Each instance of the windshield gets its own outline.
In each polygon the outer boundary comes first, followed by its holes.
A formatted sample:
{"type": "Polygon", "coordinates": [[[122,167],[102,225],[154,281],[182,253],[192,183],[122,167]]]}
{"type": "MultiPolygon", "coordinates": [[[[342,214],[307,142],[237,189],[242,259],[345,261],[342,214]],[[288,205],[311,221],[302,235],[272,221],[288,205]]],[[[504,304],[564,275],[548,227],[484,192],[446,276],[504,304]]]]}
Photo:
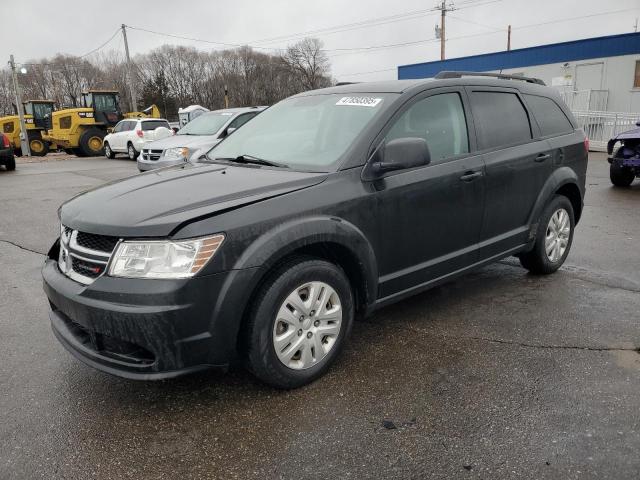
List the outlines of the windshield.
{"type": "Polygon", "coordinates": [[[95,106],[94,107],[96,111],[105,112],[111,112],[117,110],[117,102],[115,94],[93,94],[95,106]]]}
{"type": "Polygon", "coordinates": [[[241,156],[255,157],[275,163],[305,170],[330,171],[358,135],[366,126],[382,109],[382,105],[392,94],[354,94],[350,96],[343,94],[331,94],[296,97],[287,99],[266,110],[215,147],[206,155],[209,160],[222,159],[232,159],[241,156]]]}
{"type": "Polygon", "coordinates": [[[219,113],[210,113],[204,114],[194,119],[188,123],[177,132],[177,135],[214,135],[234,114],[230,112],[221,112],[219,113]]]}

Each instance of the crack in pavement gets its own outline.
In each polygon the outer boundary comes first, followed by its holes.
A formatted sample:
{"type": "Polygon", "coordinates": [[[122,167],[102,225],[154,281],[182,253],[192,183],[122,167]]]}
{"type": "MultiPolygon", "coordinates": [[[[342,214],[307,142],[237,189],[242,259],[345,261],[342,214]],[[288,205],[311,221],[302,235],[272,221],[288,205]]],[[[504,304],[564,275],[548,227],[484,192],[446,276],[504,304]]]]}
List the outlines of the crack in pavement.
{"type": "MultiPolygon", "coordinates": [[[[621,290],[634,293],[640,293],[640,285],[633,281],[625,278],[616,277],[612,276],[605,272],[595,272],[579,266],[564,264],[559,271],[569,275],[569,276],[597,285],[613,289],[621,290]]],[[[520,264],[516,261],[512,261],[509,259],[504,259],[496,263],[498,264],[515,268],[521,268],[520,264]]]]}
{"type": "Polygon", "coordinates": [[[412,331],[425,334],[444,339],[458,341],[463,340],[480,341],[526,348],[558,350],[567,350],[598,351],[632,351],[640,354],[640,347],[603,347],[584,345],[576,345],[540,344],[509,340],[478,336],[459,336],[436,333],[432,333],[425,329],[410,327],[412,331]]]}
{"type": "Polygon", "coordinates": [[[596,351],[633,351],[640,354],[640,347],[632,347],[628,348],[618,347],[601,347],[591,346],[569,345],[556,345],[536,344],[524,342],[520,342],[486,337],[466,337],[449,337],[447,338],[463,339],[510,345],[528,348],[544,349],[573,350],[596,351]]]}
{"type": "Polygon", "coordinates": [[[46,253],[41,252],[21,245],[9,240],[4,239],[0,239],[0,242],[3,243],[11,245],[25,251],[43,256],[46,256],[46,253]]]}

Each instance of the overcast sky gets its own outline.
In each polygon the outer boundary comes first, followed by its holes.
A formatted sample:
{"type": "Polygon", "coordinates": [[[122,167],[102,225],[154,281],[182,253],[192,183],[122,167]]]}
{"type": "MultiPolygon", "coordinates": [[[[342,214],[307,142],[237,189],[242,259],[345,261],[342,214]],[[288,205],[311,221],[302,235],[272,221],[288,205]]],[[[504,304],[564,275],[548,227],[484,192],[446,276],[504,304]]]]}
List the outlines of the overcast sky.
{"type": "MultiPolygon", "coordinates": [[[[371,80],[396,78],[397,65],[440,59],[439,43],[434,40],[434,25],[439,22],[439,12],[427,12],[438,3],[434,0],[317,0],[313,1],[285,0],[252,1],[246,0],[138,0],[99,2],[84,0],[43,1],[38,0],[1,0],[0,17],[5,19],[0,27],[4,57],[14,54],[17,62],[43,58],[59,52],[78,55],[85,54],[108,40],[122,23],[148,30],[230,44],[245,44],[278,49],[294,40],[286,39],[268,43],[263,40],[317,30],[324,31],[310,35],[322,39],[330,57],[333,75],[340,80],[371,80]],[[346,27],[331,31],[325,29],[376,19],[388,17],[372,26],[346,27]],[[363,51],[341,50],[413,42],[422,42],[398,47],[363,51]],[[410,16],[400,16],[409,12],[417,12],[410,16]]],[[[446,26],[447,58],[506,50],[507,25],[512,24],[512,49],[591,37],[633,32],[636,18],[640,16],[640,0],[460,0],[451,2],[458,10],[448,13],[446,26]]],[[[165,37],[137,30],[127,30],[132,53],[146,52],[165,43],[191,45],[204,50],[225,48],[217,45],[165,37]]],[[[103,49],[123,49],[121,35],[116,35],[103,49]]]]}

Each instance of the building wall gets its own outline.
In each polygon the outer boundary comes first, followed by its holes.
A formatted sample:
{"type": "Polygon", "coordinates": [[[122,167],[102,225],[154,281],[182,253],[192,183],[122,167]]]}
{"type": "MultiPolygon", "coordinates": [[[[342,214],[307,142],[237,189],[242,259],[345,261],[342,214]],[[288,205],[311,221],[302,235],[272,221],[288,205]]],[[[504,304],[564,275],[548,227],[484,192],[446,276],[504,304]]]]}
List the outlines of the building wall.
{"type": "MultiPolygon", "coordinates": [[[[567,102],[572,109],[576,110],[585,104],[585,95],[567,93],[574,90],[585,91],[590,100],[601,98],[603,94],[597,90],[608,90],[608,100],[606,110],[622,112],[640,112],[640,89],[633,89],[635,61],[640,59],[640,32],[585,39],[500,52],[398,66],[398,79],[430,78],[442,71],[451,70],[464,71],[518,73],[541,78],[549,85],[556,85],[572,103],[567,102]]],[[[593,110],[603,102],[589,101],[590,109],[593,110]]]]}
{"type": "MultiPolygon", "coordinates": [[[[503,69],[501,73],[520,73],[526,76],[541,78],[547,85],[554,86],[562,91],[594,89],[595,90],[608,90],[607,111],[640,113],[640,88],[633,89],[636,61],[640,61],[640,54],[601,58],[576,61],[507,69],[503,69]],[[564,85],[556,85],[564,80],[564,85]]],[[[492,72],[499,72],[499,70],[492,70],[492,72]]]]}

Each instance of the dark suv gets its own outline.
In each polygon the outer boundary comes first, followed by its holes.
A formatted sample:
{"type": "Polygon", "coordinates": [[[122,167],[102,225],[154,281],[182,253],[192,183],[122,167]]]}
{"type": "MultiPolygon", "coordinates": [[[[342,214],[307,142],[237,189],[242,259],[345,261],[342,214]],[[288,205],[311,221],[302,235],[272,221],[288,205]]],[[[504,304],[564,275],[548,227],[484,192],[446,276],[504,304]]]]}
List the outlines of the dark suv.
{"type": "Polygon", "coordinates": [[[491,77],[449,72],[430,80],[351,84],[298,94],[266,110],[194,163],[157,170],[91,190],[66,202],[60,209],[61,231],[43,266],[44,287],[51,306],[50,318],[55,335],[77,358],[98,369],[135,380],[166,378],[242,360],[259,379],[284,389],[303,385],[323,374],[341,352],[355,318],[512,254],[518,256],[523,266],[535,274],[551,274],[563,264],[571,246],[574,228],[582,213],[587,157],[584,135],[556,93],[536,79],[491,77]]]}

